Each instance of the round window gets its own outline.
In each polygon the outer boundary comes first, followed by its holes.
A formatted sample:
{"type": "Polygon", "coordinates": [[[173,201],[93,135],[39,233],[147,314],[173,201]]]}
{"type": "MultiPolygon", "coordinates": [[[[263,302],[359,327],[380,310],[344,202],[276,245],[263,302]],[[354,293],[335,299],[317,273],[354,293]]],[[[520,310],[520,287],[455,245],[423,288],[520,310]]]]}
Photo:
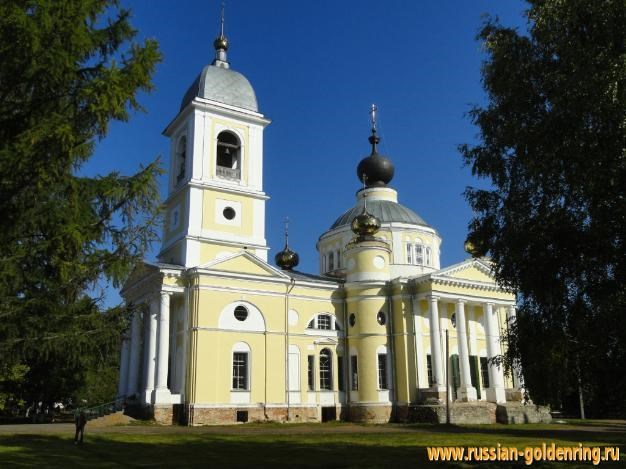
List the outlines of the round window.
{"type": "Polygon", "coordinates": [[[384,312],[380,311],[377,315],[377,322],[381,325],[385,325],[386,323],[386,316],[384,312]]]}
{"type": "Polygon", "coordinates": [[[355,314],[351,314],[349,317],[349,323],[352,328],[355,325],[356,321],[356,319],[355,314]]]}
{"type": "Polygon", "coordinates": [[[244,321],[247,319],[248,315],[248,311],[246,307],[240,305],[235,308],[234,313],[235,318],[240,321],[244,321]]]}
{"type": "Polygon", "coordinates": [[[223,215],[227,220],[231,220],[235,218],[236,214],[236,211],[231,207],[225,207],[223,211],[223,215]]]}

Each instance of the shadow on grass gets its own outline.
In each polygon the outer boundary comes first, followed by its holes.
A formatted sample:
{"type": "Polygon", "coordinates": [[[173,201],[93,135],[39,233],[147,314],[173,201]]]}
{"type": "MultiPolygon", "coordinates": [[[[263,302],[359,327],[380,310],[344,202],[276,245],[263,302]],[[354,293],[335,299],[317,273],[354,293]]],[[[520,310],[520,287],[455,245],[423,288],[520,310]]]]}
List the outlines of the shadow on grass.
{"type": "MultiPolygon", "coordinates": [[[[547,440],[560,440],[574,442],[603,443],[622,447],[626,446],[626,425],[605,425],[597,431],[586,430],[574,427],[568,429],[566,425],[541,425],[541,428],[535,428],[531,425],[491,425],[477,426],[435,425],[430,426],[427,430],[435,434],[454,434],[458,435],[469,434],[491,435],[495,437],[506,436],[528,440],[537,440],[537,445],[547,440]]],[[[415,426],[416,430],[424,431],[423,426],[415,426]]]]}
{"type": "MultiPolygon", "coordinates": [[[[419,467],[430,464],[427,457],[426,445],[431,444],[415,437],[414,433],[406,433],[401,437],[377,434],[325,435],[258,435],[254,436],[202,434],[125,435],[113,434],[87,435],[85,445],[75,446],[70,437],[53,435],[34,435],[0,436],[0,467],[87,467],[102,468],[125,467],[206,467],[251,468],[255,467],[316,468],[370,468],[419,467]]],[[[450,428],[432,426],[432,444],[453,444],[455,442],[444,443],[436,433],[460,434],[466,432],[477,432],[475,428],[454,427],[450,428]]],[[[489,462],[478,463],[480,468],[513,467],[526,467],[522,457],[517,463],[489,462]]],[[[437,462],[435,467],[474,467],[477,465],[437,462]]],[[[457,438],[456,444],[465,446],[472,445],[466,439],[457,438]]],[[[532,467],[563,467],[561,462],[553,465],[535,464],[532,467]]],[[[588,462],[579,467],[589,467],[588,462]]],[[[604,462],[603,466],[614,466],[604,462]]]]}

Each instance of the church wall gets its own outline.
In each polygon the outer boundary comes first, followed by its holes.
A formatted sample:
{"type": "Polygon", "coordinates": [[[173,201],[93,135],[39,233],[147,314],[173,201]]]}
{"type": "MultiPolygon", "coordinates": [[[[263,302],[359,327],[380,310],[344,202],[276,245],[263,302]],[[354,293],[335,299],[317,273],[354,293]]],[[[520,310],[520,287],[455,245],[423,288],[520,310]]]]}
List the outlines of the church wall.
{"type": "Polygon", "coordinates": [[[414,330],[413,329],[413,319],[412,302],[410,294],[403,294],[401,285],[395,287],[393,293],[393,298],[392,302],[393,310],[393,319],[392,317],[394,335],[393,339],[394,345],[394,359],[396,383],[396,400],[402,403],[415,402],[418,387],[417,383],[417,379],[414,330]]]}
{"type": "Polygon", "coordinates": [[[241,236],[252,236],[254,223],[253,199],[249,197],[213,190],[215,191],[205,191],[203,195],[202,222],[202,230],[213,232],[231,233],[241,236]],[[221,206],[231,206],[237,211],[238,215],[234,220],[230,221],[224,218],[222,212],[224,208],[221,206]]]}

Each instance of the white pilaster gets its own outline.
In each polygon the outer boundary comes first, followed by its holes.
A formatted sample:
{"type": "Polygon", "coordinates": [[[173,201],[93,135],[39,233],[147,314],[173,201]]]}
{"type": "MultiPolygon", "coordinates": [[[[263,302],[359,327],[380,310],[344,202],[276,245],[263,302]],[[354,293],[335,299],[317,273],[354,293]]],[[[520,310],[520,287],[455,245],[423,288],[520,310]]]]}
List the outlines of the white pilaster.
{"type": "Polygon", "coordinates": [[[126,395],[130,396],[134,394],[138,391],[138,383],[140,354],[140,322],[139,311],[135,311],[131,321],[130,344],[130,350],[127,385],[126,390],[126,395]]]}
{"type": "Polygon", "coordinates": [[[147,356],[146,363],[145,390],[144,388],[142,399],[144,403],[149,404],[152,402],[152,395],[155,385],[156,353],[157,345],[157,319],[159,307],[159,298],[155,296],[150,302],[149,309],[147,343],[145,348],[145,352],[147,356]]]}
{"type": "Polygon", "coordinates": [[[433,386],[438,391],[445,391],[444,377],[442,369],[440,333],[438,305],[438,297],[434,296],[428,296],[429,306],[430,337],[431,349],[431,357],[433,370],[433,386]]]}
{"type": "Polygon", "coordinates": [[[486,392],[488,401],[501,403],[506,401],[504,387],[504,383],[502,369],[497,365],[491,362],[491,359],[500,353],[498,344],[500,339],[499,328],[496,323],[494,316],[494,306],[491,302],[484,305],[485,331],[487,342],[487,356],[490,361],[488,367],[489,373],[490,385],[486,392]]]}
{"type": "Polygon", "coordinates": [[[455,307],[456,319],[456,325],[458,333],[458,343],[460,367],[460,374],[461,384],[459,389],[459,393],[462,400],[473,401],[477,399],[477,394],[476,390],[471,383],[471,378],[466,328],[465,311],[465,302],[462,300],[457,300],[455,307]]]}
{"type": "Polygon", "coordinates": [[[167,386],[168,369],[169,361],[169,345],[170,335],[169,331],[170,325],[170,293],[162,291],[160,298],[160,305],[158,327],[158,345],[156,369],[156,387],[153,393],[152,400],[153,404],[169,404],[171,401],[171,393],[167,386]]]}
{"type": "Polygon", "coordinates": [[[182,312],[183,326],[182,360],[180,374],[179,391],[180,389],[181,399],[185,398],[186,390],[187,360],[188,346],[189,336],[188,332],[189,328],[189,301],[190,289],[186,287],[184,294],[184,308],[182,312]]]}
{"type": "Polygon", "coordinates": [[[130,346],[128,337],[124,335],[122,339],[120,357],[120,370],[118,388],[118,397],[125,396],[128,384],[127,379],[128,379],[129,351],[130,346]]]}

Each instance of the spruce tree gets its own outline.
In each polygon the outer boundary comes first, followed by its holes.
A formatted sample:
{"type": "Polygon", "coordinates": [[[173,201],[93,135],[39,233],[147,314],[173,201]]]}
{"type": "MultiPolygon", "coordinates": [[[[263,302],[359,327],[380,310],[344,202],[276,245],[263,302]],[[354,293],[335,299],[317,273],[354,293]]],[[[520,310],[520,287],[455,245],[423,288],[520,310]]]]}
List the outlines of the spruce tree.
{"type": "Polygon", "coordinates": [[[152,90],[151,76],[161,57],[155,40],[135,42],[136,33],[129,21],[130,13],[113,0],[6,0],[0,4],[0,224],[0,387],[10,388],[14,369],[26,366],[28,370],[20,387],[23,398],[50,401],[66,398],[82,386],[88,371],[111,365],[111,360],[118,352],[120,332],[127,326],[129,310],[122,306],[107,308],[97,294],[99,281],[119,286],[156,236],[159,210],[156,177],[160,170],[156,160],[127,177],[116,172],[100,177],[81,177],[79,168],[91,157],[98,141],[106,136],[111,121],[127,121],[132,113],[142,109],[137,99],[138,92],[152,90]]]}

